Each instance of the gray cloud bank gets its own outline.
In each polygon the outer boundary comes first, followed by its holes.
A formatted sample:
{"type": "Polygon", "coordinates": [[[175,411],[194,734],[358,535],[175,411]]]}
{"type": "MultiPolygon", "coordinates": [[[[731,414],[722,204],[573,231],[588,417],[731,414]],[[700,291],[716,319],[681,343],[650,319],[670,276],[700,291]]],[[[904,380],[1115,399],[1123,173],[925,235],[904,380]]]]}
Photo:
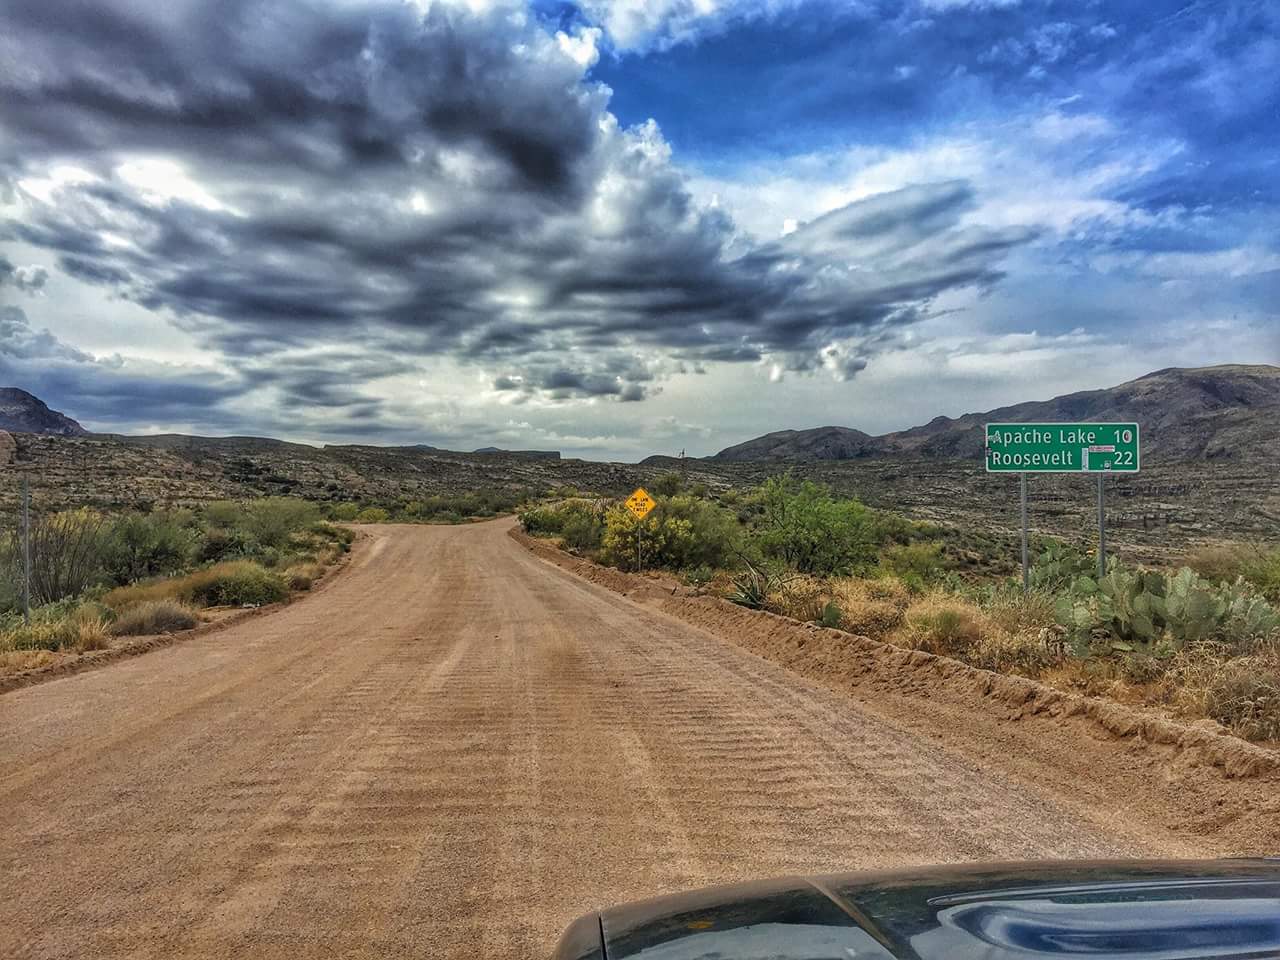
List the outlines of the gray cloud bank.
{"type": "MultiPolygon", "coordinates": [[[[723,212],[696,204],[654,125],[622,130],[608,111],[609,90],[584,78],[582,65],[521,9],[502,6],[483,16],[436,3],[425,12],[408,4],[254,0],[176,2],[153,8],[118,0],[19,2],[6,4],[0,43],[0,193],[18,197],[17,214],[0,223],[0,239],[45,248],[67,275],[166,314],[215,352],[235,375],[194,385],[191,397],[211,408],[256,387],[272,387],[282,407],[330,407],[352,420],[375,419],[383,404],[359,388],[373,379],[413,372],[416,358],[447,356],[486,372],[495,393],[511,398],[643,400],[672,372],[771,358],[786,370],[829,368],[850,377],[945,290],[995,283],[1004,254],[1031,238],[1027,230],[966,226],[975,198],[963,181],[913,187],[850,204],[774,241],[743,235],[723,212]],[[61,165],[82,168],[92,179],[63,178],[46,197],[22,187],[61,165]]],[[[0,283],[36,289],[46,280],[0,261],[0,283]]],[[[39,338],[18,315],[6,316],[16,342],[39,338]]],[[[157,392],[122,376],[118,392],[157,392]]],[[[58,363],[90,365],[90,358],[67,356],[58,363]]]]}

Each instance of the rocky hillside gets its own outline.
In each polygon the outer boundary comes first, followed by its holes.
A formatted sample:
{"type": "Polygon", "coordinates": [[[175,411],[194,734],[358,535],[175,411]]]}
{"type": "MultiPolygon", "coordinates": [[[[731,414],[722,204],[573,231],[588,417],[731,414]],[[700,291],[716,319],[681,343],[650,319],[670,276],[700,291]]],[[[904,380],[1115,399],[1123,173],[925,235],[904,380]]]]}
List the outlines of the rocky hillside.
{"type": "Polygon", "coordinates": [[[1078,392],[1044,401],[1033,401],[957,418],[939,417],[925,425],[874,437],[850,428],[830,427],[772,433],[723,450],[711,459],[730,461],[814,461],[904,456],[931,458],[980,458],[984,443],[983,425],[988,422],[1133,421],[1142,425],[1144,462],[1218,459],[1275,459],[1280,446],[1280,367],[1261,365],[1227,365],[1202,368],[1168,368],[1108,389],[1078,392]]]}
{"type": "Polygon", "coordinates": [[[12,432],[65,436],[87,436],[88,432],[79,423],[59,412],[50,410],[44,402],[24,390],[10,387],[0,389],[0,430],[12,432]]]}

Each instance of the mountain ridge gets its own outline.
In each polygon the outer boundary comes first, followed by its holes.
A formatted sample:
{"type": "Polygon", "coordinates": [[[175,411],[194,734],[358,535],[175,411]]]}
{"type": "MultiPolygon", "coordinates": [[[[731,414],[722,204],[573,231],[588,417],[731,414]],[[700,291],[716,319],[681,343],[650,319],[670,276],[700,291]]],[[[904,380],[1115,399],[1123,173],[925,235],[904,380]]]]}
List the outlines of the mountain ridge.
{"type": "Polygon", "coordinates": [[[27,391],[14,387],[0,387],[0,430],[15,433],[28,433],[61,436],[88,436],[89,432],[73,419],[57,411],[52,410],[40,399],[27,391]]]}
{"type": "Polygon", "coordinates": [[[775,431],[723,449],[707,459],[715,461],[809,461],[867,459],[900,456],[925,458],[980,457],[985,443],[985,422],[1134,421],[1142,426],[1144,454],[1175,461],[1237,457],[1258,445],[1274,449],[1280,442],[1280,366],[1233,364],[1196,368],[1168,367],[1109,388],[1076,392],[1040,401],[1028,401],[953,418],[940,416],[923,425],[875,436],[850,427],[824,426],[801,430],[775,431]]]}

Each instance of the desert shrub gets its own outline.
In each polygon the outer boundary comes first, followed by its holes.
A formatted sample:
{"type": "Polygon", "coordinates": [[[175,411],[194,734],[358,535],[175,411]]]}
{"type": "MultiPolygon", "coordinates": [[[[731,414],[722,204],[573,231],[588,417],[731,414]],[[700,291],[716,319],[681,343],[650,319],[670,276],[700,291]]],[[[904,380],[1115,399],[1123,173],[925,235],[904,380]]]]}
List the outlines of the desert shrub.
{"type": "Polygon", "coordinates": [[[282,578],[253,562],[241,561],[221,564],[194,573],[182,579],[180,589],[183,599],[205,606],[258,606],[281,601],[288,596],[288,588],[282,578]]]}
{"type": "Polygon", "coordinates": [[[333,519],[342,522],[349,522],[354,521],[360,511],[359,505],[351,502],[343,502],[333,506],[330,512],[333,519]]]}
{"type": "Polygon", "coordinates": [[[145,602],[129,608],[118,614],[111,626],[111,633],[118,636],[157,635],[191,629],[200,622],[193,609],[171,599],[145,602]]]}
{"type": "Polygon", "coordinates": [[[104,567],[109,579],[119,585],[182,570],[190,561],[196,547],[196,538],[189,515],[182,513],[129,514],[114,520],[106,531],[104,547],[104,567]]]}
{"type": "Polygon", "coordinates": [[[1243,573],[1244,579],[1252,584],[1269,601],[1280,604],[1280,549],[1265,552],[1260,551],[1250,558],[1243,573]]]}
{"type": "MultiPolygon", "coordinates": [[[[103,576],[106,540],[106,526],[100,514],[87,509],[79,509],[32,517],[30,530],[31,600],[33,605],[42,606],[80,595],[100,581],[103,576]]],[[[12,530],[5,553],[11,558],[7,566],[16,573],[21,555],[20,531],[12,530]]]]}
{"type": "Polygon", "coordinates": [[[741,545],[741,528],[733,515],[716,504],[686,496],[678,496],[660,502],[644,521],[639,521],[623,506],[617,505],[607,510],[604,520],[605,526],[601,542],[601,557],[607,563],[622,567],[633,567],[635,563],[637,527],[642,525],[642,557],[645,565],[679,570],[699,566],[722,568],[732,565],[741,545]]]}
{"type": "Polygon", "coordinates": [[[821,615],[817,622],[824,627],[832,629],[837,629],[841,628],[843,616],[839,606],[833,601],[828,601],[822,609],[821,615]]]}
{"type": "Polygon", "coordinates": [[[194,557],[197,563],[209,563],[249,556],[254,552],[254,544],[242,531],[216,526],[207,529],[195,548],[194,557]]]}
{"type": "Polygon", "coordinates": [[[767,480],[758,494],[760,508],[755,538],[764,556],[778,560],[800,572],[811,574],[847,574],[868,567],[875,557],[875,533],[871,511],[855,500],[835,500],[826,489],[810,481],[800,481],[790,473],[767,480]]]}
{"type": "Polygon", "coordinates": [[[566,545],[581,550],[593,550],[600,547],[604,532],[604,518],[596,503],[588,499],[567,499],[555,504],[530,507],[519,514],[519,520],[527,533],[536,536],[564,536],[566,545]]]}
{"type": "Polygon", "coordinates": [[[388,511],[383,508],[377,507],[369,507],[362,510],[355,518],[355,522],[362,523],[386,523],[389,517],[388,511]]]}
{"type": "Polygon", "coordinates": [[[660,475],[651,482],[648,487],[649,492],[656,498],[661,497],[670,498],[679,494],[682,490],[684,482],[680,472],[670,471],[660,475]]]}
{"type": "Polygon", "coordinates": [[[879,563],[881,568],[894,576],[914,590],[921,591],[928,585],[936,582],[945,571],[941,542],[918,542],[903,544],[895,544],[885,548],[880,554],[879,563]]]}
{"type": "Polygon", "coordinates": [[[287,597],[288,589],[283,578],[252,561],[242,560],[221,563],[178,578],[141,583],[114,589],[102,597],[102,602],[118,612],[147,602],[178,601],[199,606],[260,605],[280,601],[287,597]]]}
{"type": "Polygon", "coordinates": [[[529,509],[521,513],[518,518],[525,532],[534,536],[546,536],[559,534],[564,525],[564,519],[560,512],[554,508],[546,506],[537,506],[529,509]]]}
{"type": "Polygon", "coordinates": [[[604,525],[599,515],[583,513],[571,517],[564,523],[561,534],[566,546],[577,551],[591,551],[599,548],[603,539],[604,525]]]}
{"type": "Polygon", "coordinates": [[[202,511],[204,520],[209,526],[227,529],[237,526],[240,518],[241,510],[240,503],[233,501],[210,501],[204,505],[202,511]]]}
{"type": "Polygon", "coordinates": [[[264,547],[279,549],[287,545],[293,535],[304,530],[319,518],[319,509],[315,504],[300,499],[284,497],[268,497],[246,501],[240,505],[240,515],[235,525],[257,543],[264,547]]]}
{"type": "Polygon", "coordinates": [[[182,585],[187,578],[178,578],[165,580],[148,581],[115,588],[107,592],[102,598],[101,602],[111,609],[120,612],[144,603],[180,599],[182,592],[182,585]]]}

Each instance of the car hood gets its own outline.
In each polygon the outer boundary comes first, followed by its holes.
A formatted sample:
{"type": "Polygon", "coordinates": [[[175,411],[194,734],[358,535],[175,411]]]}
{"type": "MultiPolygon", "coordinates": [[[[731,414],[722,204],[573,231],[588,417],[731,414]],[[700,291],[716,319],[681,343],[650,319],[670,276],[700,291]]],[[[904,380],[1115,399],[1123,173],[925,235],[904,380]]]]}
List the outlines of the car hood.
{"type": "Polygon", "coordinates": [[[1173,960],[1280,958],[1280,862],[1266,858],[1185,862],[1148,861],[1007,863],[789,878],[702,890],[616,907],[583,918],[569,928],[556,960],[928,960],[1024,960],[1073,957],[1173,960]]]}

